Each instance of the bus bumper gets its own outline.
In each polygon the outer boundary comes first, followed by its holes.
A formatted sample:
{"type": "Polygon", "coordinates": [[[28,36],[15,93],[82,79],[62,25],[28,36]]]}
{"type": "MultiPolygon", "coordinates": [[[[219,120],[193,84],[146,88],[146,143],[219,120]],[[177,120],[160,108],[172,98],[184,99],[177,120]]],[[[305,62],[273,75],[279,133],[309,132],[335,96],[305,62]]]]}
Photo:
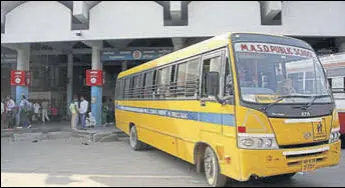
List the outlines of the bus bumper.
{"type": "Polygon", "coordinates": [[[341,145],[340,140],[331,144],[324,145],[320,146],[292,149],[266,150],[240,150],[241,160],[241,172],[242,176],[240,181],[246,181],[253,177],[266,177],[284,174],[299,172],[303,172],[303,167],[304,161],[309,160],[315,160],[316,161],[312,167],[311,171],[324,167],[334,166],[338,164],[340,160],[341,150],[341,145]]]}

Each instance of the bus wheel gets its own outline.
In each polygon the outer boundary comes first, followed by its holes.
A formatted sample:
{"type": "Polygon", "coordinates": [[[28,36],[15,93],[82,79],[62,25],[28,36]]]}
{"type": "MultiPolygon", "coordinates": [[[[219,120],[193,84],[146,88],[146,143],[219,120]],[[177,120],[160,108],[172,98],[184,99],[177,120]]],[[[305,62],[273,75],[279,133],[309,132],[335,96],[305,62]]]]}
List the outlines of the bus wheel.
{"type": "Polygon", "coordinates": [[[345,134],[342,134],[340,138],[341,138],[341,148],[344,149],[345,149],[345,134]]]}
{"type": "Polygon", "coordinates": [[[227,179],[225,176],[220,173],[220,169],[217,157],[214,151],[209,147],[207,147],[204,154],[204,166],[205,176],[208,184],[213,187],[222,187],[226,185],[227,179]]]}
{"type": "Polygon", "coordinates": [[[137,131],[135,126],[131,126],[130,131],[129,139],[131,148],[136,151],[141,150],[145,148],[145,144],[138,140],[137,131]]]}

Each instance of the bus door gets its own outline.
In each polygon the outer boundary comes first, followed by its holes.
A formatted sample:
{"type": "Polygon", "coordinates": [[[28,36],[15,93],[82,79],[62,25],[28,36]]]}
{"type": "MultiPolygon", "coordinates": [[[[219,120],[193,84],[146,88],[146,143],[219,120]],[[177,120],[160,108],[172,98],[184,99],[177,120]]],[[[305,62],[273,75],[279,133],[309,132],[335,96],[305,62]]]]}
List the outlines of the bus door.
{"type": "Polygon", "coordinates": [[[219,86],[218,90],[219,94],[218,96],[221,100],[224,99],[224,95],[228,95],[229,91],[226,86],[226,79],[230,84],[232,79],[230,73],[230,66],[226,49],[223,49],[208,53],[203,55],[202,60],[201,73],[202,71],[201,88],[201,98],[200,102],[201,110],[199,114],[199,121],[204,122],[200,124],[200,131],[210,133],[221,135],[223,134],[224,127],[230,126],[234,126],[234,106],[227,101],[233,101],[233,97],[221,104],[214,95],[213,97],[207,90],[206,83],[206,78],[208,73],[213,72],[219,73],[219,86]]]}

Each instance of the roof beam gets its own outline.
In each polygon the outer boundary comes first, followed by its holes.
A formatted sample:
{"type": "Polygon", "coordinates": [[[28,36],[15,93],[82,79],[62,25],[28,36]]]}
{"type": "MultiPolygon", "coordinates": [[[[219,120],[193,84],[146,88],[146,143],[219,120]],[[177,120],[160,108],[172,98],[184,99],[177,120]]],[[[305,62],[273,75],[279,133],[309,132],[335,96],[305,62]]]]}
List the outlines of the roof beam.
{"type": "Polygon", "coordinates": [[[103,41],[80,41],[83,43],[88,46],[92,48],[95,47],[95,48],[102,49],[103,47],[103,41]]]}
{"type": "Polygon", "coordinates": [[[81,23],[88,23],[89,19],[89,11],[92,5],[91,4],[86,2],[87,1],[73,1],[73,16],[78,19],[81,23]]]}
{"type": "Polygon", "coordinates": [[[180,21],[182,16],[182,5],[181,1],[170,1],[170,11],[171,17],[173,22],[180,21]]]}
{"type": "Polygon", "coordinates": [[[263,15],[263,20],[265,20],[265,22],[269,22],[273,21],[273,18],[279,14],[282,10],[282,2],[280,1],[261,1],[260,3],[262,4],[263,12],[262,17],[263,15]]]}

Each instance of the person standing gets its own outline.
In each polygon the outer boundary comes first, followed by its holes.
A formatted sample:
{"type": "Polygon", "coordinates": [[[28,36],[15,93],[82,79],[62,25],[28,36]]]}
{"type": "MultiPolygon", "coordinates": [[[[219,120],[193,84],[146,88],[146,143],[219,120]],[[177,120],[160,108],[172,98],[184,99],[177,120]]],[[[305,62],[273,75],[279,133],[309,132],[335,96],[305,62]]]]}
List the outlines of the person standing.
{"type": "Polygon", "coordinates": [[[71,103],[69,107],[71,114],[71,128],[75,130],[77,129],[78,117],[79,108],[78,107],[78,99],[76,95],[75,95],[72,102],[71,103]]]}
{"type": "Polygon", "coordinates": [[[39,103],[37,101],[33,104],[34,112],[35,121],[38,121],[40,112],[40,108],[41,108],[39,103]]]}
{"type": "Polygon", "coordinates": [[[82,95],[80,98],[81,103],[80,101],[80,108],[79,110],[81,123],[82,129],[86,129],[86,116],[88,109],[88,101],[86,100],[85,99],[82,95]]]}
{"type": "Polygon", "coordinates": [[[26,97],[27,96],[22,96],[22,99],[19,106],[20,107],[19,112],[20,110],[20,117],[21,123],[23,126],[24,127],[31,128],[31,123],[30,119],[32,107],[31,103],[30,103],[26,97]]]}
{"type": "Polygon", "coordinates": [[[1,129],[4,129],[5,125],[5,103],[4,105],[5,101],[3,99],[1,102],[1,129]]]}
{"type": "Polygon", "coordinates": [[[6,107],[5,105],[6,113],[6,117],[8,128],[13,128],[15,123],[15,108],[16,106],[14,101],[9,95],[6,99],[6,107]]]}
{"type": "Polygon", "coordinates": [[[107,123],[110,124],[114,122],[114,104],[112,99],[110,98],[107,104],[108,108],[107,117],[107,123]]]}
{"type": "Polygon", "coordinates": [[[4,113],[5,109],[3,101],[1,101],[1,115],[4,113]]]}
{"type": "Polygon", "coordinates": [[[42,123],[45,124],[45,121],[48,120],[48,121],[50,120],[48,116],[48,101],[44,100],[46,101],[43,101],[41,105],[42,107],[42,123]]]}

